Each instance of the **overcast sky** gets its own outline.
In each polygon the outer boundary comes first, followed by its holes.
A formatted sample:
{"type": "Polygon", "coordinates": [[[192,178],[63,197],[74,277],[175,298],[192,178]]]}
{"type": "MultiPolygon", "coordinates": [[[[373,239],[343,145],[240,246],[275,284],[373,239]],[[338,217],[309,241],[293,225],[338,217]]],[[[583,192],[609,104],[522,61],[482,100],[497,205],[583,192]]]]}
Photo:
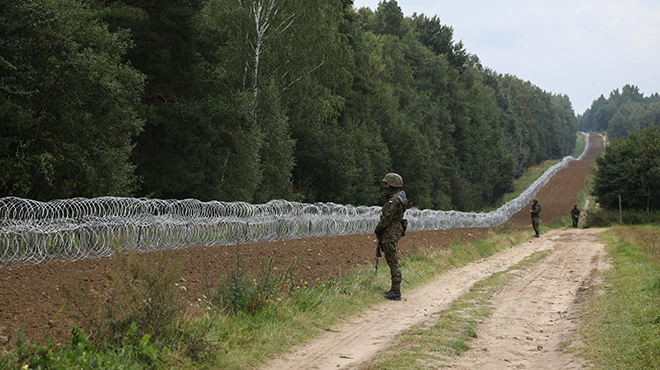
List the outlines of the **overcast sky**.
{"type": "MultiPolygon", "coordinates": [[[[576,114],[582,114],[601,94],[607,98],[612,90],[621,88],[626,84],[637,85],[645,97],[660,91],[660,0],[414,0],[398,0],[406,18],[416,13],[431,17],[437,14],[442,24],[453,27],[455,43],[462,40],[467,53],[478,55],[482,65],[502,74],[509,74],[530,82],[545,91],[569,96],[576,114]]],[[[380,0],[354,0],[355,9],[366,7],[376,10],[380,0]]]]}

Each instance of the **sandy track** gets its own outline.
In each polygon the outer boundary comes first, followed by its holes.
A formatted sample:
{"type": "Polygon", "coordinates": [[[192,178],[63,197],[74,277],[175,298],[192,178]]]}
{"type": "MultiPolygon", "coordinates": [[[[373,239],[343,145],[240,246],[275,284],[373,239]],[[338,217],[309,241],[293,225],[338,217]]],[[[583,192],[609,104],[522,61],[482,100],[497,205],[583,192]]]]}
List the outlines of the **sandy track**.
{"type": "Polygon", "coordinates": [[[352,369],[370,361],[374,355],[396,341],[397,334],[413,325],[435,321],[437,312],[447,308],[449,303],[468,291],[474,283],[516,264],[537,251],[554,250],[549,256],[521,276],[496,298],[494,315],[478,329],[479,338],[468,344],[474,349],[451,361],[449,365],[465,369],[544,368],[567,369],[580,367],[578,359],[561,352],[575,326],[576,311],[582,295],[594,285],[594,271],[605,268],[603,247],[594,235],[601,230],[570,230],[550,231],[538,239],[533,238],[520,245],[459,269],[444,274],[432,283],[413,291],[405,292],[401,302],[385,302],[342,324],[328,329],[320,336],[270,361],[263,369],[352,369]]]}
{"type": "Polygon", "coordinates": [[[469,344],[472,349],[456,359],[453,368],[466,369],[579,369],[585,366],[586,362],[572,351],[565,351],[570,346],[579,347],[580,338],[576,330],[580,314],[580,306],[589,295],[596,293],[598,282],[598,272],[608,268],[603,247],[596,236],[603,230],[586,229],[582,230],[567,229],[544,234],[541,244],[546,248],[553,248],[553,252],[531,269],[517,273],[521,275],[513,284],[508,286],[494,298],[495,313],[481,325],[477,331],[478,338],[469,344]]]}

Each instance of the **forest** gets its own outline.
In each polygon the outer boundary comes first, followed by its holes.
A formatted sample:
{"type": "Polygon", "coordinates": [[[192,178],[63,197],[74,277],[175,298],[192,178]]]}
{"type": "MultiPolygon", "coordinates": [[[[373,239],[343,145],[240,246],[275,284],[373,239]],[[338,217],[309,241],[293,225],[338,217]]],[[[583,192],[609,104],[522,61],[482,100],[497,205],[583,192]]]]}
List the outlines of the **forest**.
{"type": "Polygon", "coordinates": [[[596,165],[593,172],[593,187],[591,193],[602,208],[610,210],[618,210],[620,200],[626,210],[656,211],[660,210],[660,167],[660,127],[656,124],[649,124],[645,129],[627,132],[625,139],[621,137],[616,138],[607,144],[602,155],[595,159],[596,165]]]}
{"type": "Polygon", "coordinates": [[[383,174],[395,171],[403,176],[405,190],[417,208],[469,211],[496,204],[527,168],[544,160],[569,155],[576,144],[576,130],[599,130],[607,117],[608,129],[618,114],[631,114],[647,100],[627,88],[617,96],[629,98],[631,107],[614,109],[613,96],[587,111],[578,124],[568,96],[551,93],[511,74],[495,72],[453,37],[453,28],[435,15],[414,14],[406,18],[395,0],[381,1],[377,9],[355,8],[351,0],[7,0],[0,2],[0,192],[0,197],[13,196],[45,201],[73,197],[124,196],[264,203],[272,199],[364,205],[380,204],[383,174]]]}
{"type": "Polygon", "coordinates": [[[636,85],[625,85],[621,90],[617,89],[613,90],[607,99],[602,95],[581,115],[576,118],[578,129],[582,131],[590,131],[607,132],[609,137],[625,139],[629,134],[643,130],[648,126],[660,124],[660,95],[656,92],[645,98],[636,85]]]}
{"type": "Polygon", "coordinates": [[[593,174],[593,187],[591,193],[602,208],[609,210],[619,210],[620,204],[624,210],[653,211],[660,209],[660,189],[657,185],[660,181],[660,95],[656,92],[645,98],[635,85],[625,85],[621,90],[617,89],[613,90],[607,99],[602,94],[583,115],[577,116],[577,127],[581,130],[607,132],[608,142],[601,156],[596,159],[593,174]]]}

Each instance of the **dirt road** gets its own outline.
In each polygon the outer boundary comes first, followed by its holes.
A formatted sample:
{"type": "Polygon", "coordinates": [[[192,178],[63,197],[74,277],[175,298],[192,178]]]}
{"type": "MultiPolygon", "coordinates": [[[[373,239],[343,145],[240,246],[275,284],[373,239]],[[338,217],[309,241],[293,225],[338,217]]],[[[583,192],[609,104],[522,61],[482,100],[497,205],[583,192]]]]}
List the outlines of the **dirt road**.
{"type": "Polygon", "coordinates": [[[461,356],[455,363],[454,368],[463,369],[577,369],[582,368],[587,363],[575,353],[565,349],[580,346],[580,338],[576,330],[580,315],[580,305],[590,296],[598,293],[598,272],[610,267],[605,258],[603,246],[596,235],[604,230],[577,230],[569,229],[545,234],[539,248],[553,248],[553,252],[532,269],[526,271],[512,285],[505,288],[494,300],[495,312],[477,331],[478,338],[470,344],[471,350],[461,356]]]}
{"type": "Polygon", "coordinates": [[[565,348],[578,345],[579,336],[574,335],[579,314],[579,307],[585,296],[597,289],[597,272],[608,267],[604,255],[604,250],[596,235],[603,230],[591,229],[567,229],[548,232],[538,239],[533,238],[515,247],[441,276],[434,282],[414,291],[405,292],[402,302],[385,302],[339,326],[330,328],[321,336],[269,362],[263,369],[312,369],[316,370],[355,369],[368,362],[379,352],[396,343],[397,334],[415,324],[432,323],[437,317],[436,313],[448,307],[449,303],[468,291],[474,283],[516,264],[537,251],[550,250],[550,254],[533,267],[522,272],[494,298],[494,314],[477,329],[478,338],[468,343],[472,349],[459,357],[446,359],[446,366],[459,369],[581,369],[584,360],[565,348]]]}

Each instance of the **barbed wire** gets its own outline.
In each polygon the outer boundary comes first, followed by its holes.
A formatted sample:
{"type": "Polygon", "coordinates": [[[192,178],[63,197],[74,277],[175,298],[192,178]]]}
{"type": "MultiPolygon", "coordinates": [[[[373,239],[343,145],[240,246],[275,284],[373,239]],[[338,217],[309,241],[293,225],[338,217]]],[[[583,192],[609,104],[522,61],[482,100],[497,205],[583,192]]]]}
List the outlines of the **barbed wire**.
{"type": "MultiPolygon", "coordinates": [[[[141,252],[179,249],[194,246],[213,246],[314,237],[372,233],[380,218],[381,206],[358,206],[329,203],[302,203],[277,200],[255,205],[243,202],[200,201],[195,199],[175,200],[111,197],[62,199],[44,202],[14,197],[0,198],[0,268],[108,256],[117,251],[133,250],[141,252]]],[[[500,225],[527,205],[552,176],[575,158],[568,156],[550,168],[519,196],[494,211],[486,213],[408,209],[405,213],[409,230],[414,231],[474,227],[491,227],[500,225]]],[[[583,133],[586,145],[578,160],[582,159],[589,149],[589,134],[583,133]]]]}

